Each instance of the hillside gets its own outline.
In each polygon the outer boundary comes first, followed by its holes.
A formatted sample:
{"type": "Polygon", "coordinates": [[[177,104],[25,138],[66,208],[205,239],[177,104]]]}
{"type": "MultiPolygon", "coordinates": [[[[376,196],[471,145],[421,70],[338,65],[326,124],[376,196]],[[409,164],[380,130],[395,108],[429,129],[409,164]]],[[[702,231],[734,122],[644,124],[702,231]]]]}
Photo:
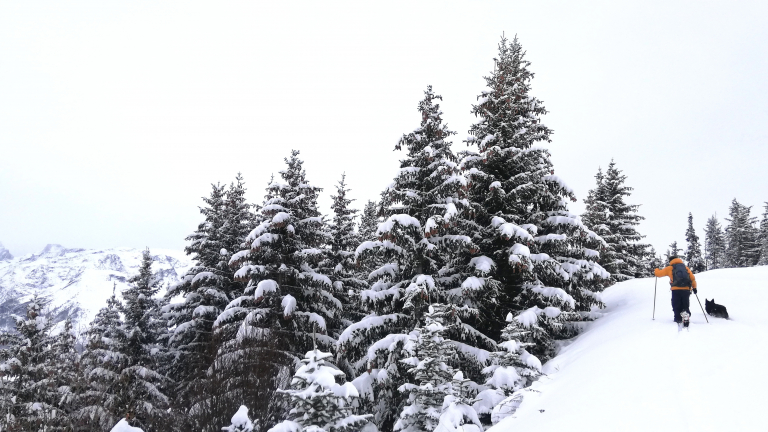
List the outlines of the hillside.
{"type": "Polygon", "coordinates": [[[731,320],[710,317],[707,324],[695,296],[691,296],[692,321],[690,331],[678,332],[672,318],[667,278],[659,279],[656,308],[656,320],[652,320],[654,278],[627,281],[607,289],[603,295],[608,306],[603,317],[587,326],[587,330],[560,351],[559,355],[544,366],[545,377],[531,387],[517,412],[489,430],[493,432],[559,431],[725,431],[754,430],[765,425],[763,408],[768,377],[764,362],[768,352],[768,315],[764,310],[768,300],[768,266],[750,268],[714,270],[697,275],[700,302],[713,298],[728,308],[731,320]]]}
{"type": "MultiPolygon", "coordinates": [[[[47,245],[40,253],[12,259],[0,261],[0,328],[12,328],[14,324],[11,314],[25,314],[25,305],[33,295],[37,294],[50,300],[50,309],[55,321],[63,321],[69,314],[80,325],[87,325],[110,296],[114,286],[118,294],[127,287],[127,280],[137,272],[141,257],[141,249],[121,248],[98,250],[68,249],[58,245],[47,245]]],[[[153,270],[162,288],[177,282],[191,264],[189,259],[182,251],[151,249],[154,260],[153,270]]]]}

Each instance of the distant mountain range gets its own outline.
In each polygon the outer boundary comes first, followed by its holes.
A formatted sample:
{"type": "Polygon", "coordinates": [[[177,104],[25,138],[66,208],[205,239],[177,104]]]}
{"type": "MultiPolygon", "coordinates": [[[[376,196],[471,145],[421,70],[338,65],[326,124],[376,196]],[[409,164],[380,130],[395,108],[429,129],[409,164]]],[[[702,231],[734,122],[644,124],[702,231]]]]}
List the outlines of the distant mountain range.
{"type": "MultiPolygon", "coordinates": [[[[122,248],[97,250],[81,249],[68,249],[58,244],[49,244],[40,253],[14,258],[0,243],[0,329],[14,328],[13,314],[24,316],[27,304],[35,294],[49,300],[50,314],[56,322],[61,323],[70,315],[75,322],[75,327],[83,327],[91,322],[98,310],[105,305],[114,288],[118,295],[128,286],[127,280],[138,272],[142,249],[122,248]]],[[[150,251],[154,260],[152,269],[161,287],[159,295],[163,295],[167,287],[179,281],[180,277],[191,267],[191,259],[182,251],[156,249],[150,251]]]]}

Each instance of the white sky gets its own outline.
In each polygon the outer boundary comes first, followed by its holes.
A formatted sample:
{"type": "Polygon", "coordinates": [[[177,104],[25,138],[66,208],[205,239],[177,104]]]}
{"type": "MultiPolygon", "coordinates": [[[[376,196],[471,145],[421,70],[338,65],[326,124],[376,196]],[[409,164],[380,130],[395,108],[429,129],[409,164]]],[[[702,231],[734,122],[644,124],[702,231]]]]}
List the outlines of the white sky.
{"type": "MultiPolygon", "coordinates": [[[[345,170],[359,209],[367,199],[375,199],[396,173],[399,154],[392,151],[400,135],[418,126],[416,106],[429,83],[444,97],[445,120],[457,133],[455,148],[459,151],[472,119],[470,107],[483,87],[502,33],[519,36],[536,75],[533,92],[550,111],[544,122],[555,131],[551,148],[556,171],[583,199],[593,184],[596,170],[614,158],[636,191],[629,202],[642,204],[642,231],[660,252],[673,240],[683,241],[688,211],[692,211],[701,237],[705,219],[714,213],[724,216],[734,196],[760,214],[768,196],[768,2],[646,1],[633,2],[453,1],[425,2],[102,2],[37,2],[5,1],[0,3],[0,241],[16,255],[39,251],[48,242],[73,247],[102,248],[119,246],[181,248],[200,220],[198,208],[213,182],[231,182],[238,170],[245,176],[251,202],[260,202],[270,174],[283,168],[282,160],[293,147],[301,151],[310,181],[326,190],[321,203],[327,211],[333,186],[345,170]]],[[[579,201],[571,209],[581,214],[584,205],[579,201]]]]}

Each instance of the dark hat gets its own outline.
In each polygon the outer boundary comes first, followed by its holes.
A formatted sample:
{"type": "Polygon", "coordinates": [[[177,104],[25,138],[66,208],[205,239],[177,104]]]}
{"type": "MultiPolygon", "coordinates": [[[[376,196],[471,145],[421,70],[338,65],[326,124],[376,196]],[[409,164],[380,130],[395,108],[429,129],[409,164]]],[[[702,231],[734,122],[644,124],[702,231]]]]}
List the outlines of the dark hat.
{"type": "Polygon", "coordinates": [[[669,255],[669,260],[670,262],[675,259],[680,258],[676,255],[671,255],[670,257],[669,255]]]}

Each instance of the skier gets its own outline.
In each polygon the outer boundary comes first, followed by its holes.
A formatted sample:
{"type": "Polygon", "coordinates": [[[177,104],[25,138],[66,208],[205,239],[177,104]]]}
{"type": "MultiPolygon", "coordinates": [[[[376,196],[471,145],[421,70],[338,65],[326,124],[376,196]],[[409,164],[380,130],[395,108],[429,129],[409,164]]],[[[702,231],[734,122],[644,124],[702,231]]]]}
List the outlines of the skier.
{"type": "Polygon", "coordinates": [[[671,302],[674,314],[674,320],[680,328],[689,326],[689,320],[691,313],[689,307],[689,298],[692,290],[694,294],[697,294],[697,286],[695,278],[692,272],[683,262],[679,257],[672,255],[670,259],[669,265],[663,269],[655,269],[654,273],[656,277],[669,277],[670,281],[672,296],[671,302]]]}

